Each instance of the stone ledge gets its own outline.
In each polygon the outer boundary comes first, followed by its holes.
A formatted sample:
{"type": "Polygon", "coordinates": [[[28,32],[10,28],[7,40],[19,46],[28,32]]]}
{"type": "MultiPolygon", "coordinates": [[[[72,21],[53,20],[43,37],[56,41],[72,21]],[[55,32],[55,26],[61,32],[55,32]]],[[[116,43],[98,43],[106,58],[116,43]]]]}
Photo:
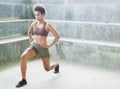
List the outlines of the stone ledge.
{"type": "Polygon", "coordinates": [[[32,21],[30,20],[10,20],[8,21],[0,21],[0,29],[1,27],[0,32],[0,39],[4,39],[14,37],[18,37],[23,35],[27,35],[27,31],[29,26],[32,21]]]}
{"type": "Polygon", "coordinates": [[[48,20],[48,22],[50,22],[57,30],[61,36],[61,37],[77,39],[88,40],[100,41],[109,42],[114,42],[118,43],[120,42],[119,37],[120,39],[120,24],[118,23],[111,23],[95,22],[79,21],[59,20],[48,20]]]}
{"type": "Polygon", "coordinates": [[[29,43],[28,39],[23,39],[25,40],[21,39],[21,41],[18,37],[19,40],[16,39],[16,40],[9,39],[9,41],[4,41],[3,43],[3,40],[0,44],[0,51],[1,49],[0,54],[0,65],[7,64],[5,63],[13,62],[20,59],[20,56],[21,54],[25,49],[26,48],[28,47],[29,43]],[[10,41],[12,42],[9,42],[10,41]]]}
{"type": "Polygon", "coordinates": [[[104,43],[100,42],[101,43],[97,42],[87,41],[76,39],[60,39],[58,43],[57,43],[55,47],[50,50],[51,52],[51,56],[52,54],[53,59],[57,59],[69,61],[80,63],[92,64],[95,65],[104,66],[112,68],[120,68],[120,44],[113,44],[102,42],[104,43]]]}
{"type": "Polygon", "coordinates": [[[47,0],[32,0],[32,3],[37,3],[50,4],[60,4],[64,5],[69,4],[74,4],[72,3],[77,4],[116,4],[120,3],[120,1],[118,0],[56,0],[58,1],[52,0],[53,1],[47,0]]]}
{"type": "MultiPolygon", "coordinates": [[[[51,55],[51,59],[58,59],[68,61],[80,63],[83,63],[95,65],[104,66],[112,68],[120,68],[120,53],[120,44],[112,43],[99,42],[84,40],[75,39],[61,38],[56,44],[56,45],[49,49],[51,55]]],[[[28,39],[28,37],[20,37],[22,38],[10,39],[0,43],[0,50],[3,50],[1,51],[0,52],[0,65],[3,65],[4,63],[13,62],[20,59],[20,56],[23,51],[30,45],[28,39]]],[[[48,37],[48,44],[50,43],[53,38],[54,37],[48,37]]]]}
{"type": "MultiPolygon", "coordinates": [[[[16,4],[7,2],[5,3],[1,3],[0,1],[0,13],[1,11],[0,15],[0,19],[22,19],[33,18],[33,14],[31,8],[31,6],[27,4],[23,3],[25,4],[16,4]]],[[[19,0],[15,0],[17,1],[19,0]]],[[[23,0],[25,1],[27,0],[23,0]]]]}
{"type": "MultiPolygon", "coordinates": [[[[67,3],[59,5],[53,4],[45,4],[47,9],[47,18],[50,19],[56,20],[54,19],[61,20],[65,20],[80,21],[91,21],[95,22],[93,21],[98,22],[114,22],[118,23],[120,22],[119,13],[119,9],[118,9],[120,6],[119,4],[109,4],[109,2],[106,6],[106,4],[92,4],[94,3],[90,4],[75,4],[75,2],[72,4],[67,3]],[[53,15],[54,13],[54,17],[53,15]]],[[[101,1],[99,0],[94,0],[97,1],[101,1]]],[[[104,0],[100,0],[102,1],[104,0]]]]}

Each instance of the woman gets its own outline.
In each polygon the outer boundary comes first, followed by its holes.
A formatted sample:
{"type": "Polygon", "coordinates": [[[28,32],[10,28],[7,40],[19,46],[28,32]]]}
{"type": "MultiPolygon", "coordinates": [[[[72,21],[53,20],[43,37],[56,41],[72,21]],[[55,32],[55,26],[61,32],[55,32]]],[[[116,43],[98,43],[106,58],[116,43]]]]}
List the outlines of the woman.
{"type": "Polygon", "coordinates": [[[60,37],[59,35],[54,28],[55,27],[53,27],[48,23],[46,22],[44,18],[45,16],[45,7],[43,5],[37,4],[33,6],[33,11],[35,15],[35,17],[37,21],[32,23],[29,28],[28,31],[28,35],[31,46],[26,49],[21,56],[21,60],[20,64],[21,68],[22,79],[16,86],[16,87],[20,87],[25,85],[27,84],[26,77],[26,61],[27,59],[37,55],[37,54],[40,55],[41,59],[42,57],[42,63],[43,61],[44,68],[46,71],[50,71],[50,70],[54,69],[54,73],[59,73],[59,64],[55,64],[50,66],[50,57],[49,53],[48,48],[52,47],[58,40],[60,37]],[[51,32],[54,36],[54,38],[52,42],[50,42],[52,43],[48,45],[46,41],[47,39],[48,33],[51,32]],[[32,33],[34,33],[34,39],[32,39],[32,33]]]}

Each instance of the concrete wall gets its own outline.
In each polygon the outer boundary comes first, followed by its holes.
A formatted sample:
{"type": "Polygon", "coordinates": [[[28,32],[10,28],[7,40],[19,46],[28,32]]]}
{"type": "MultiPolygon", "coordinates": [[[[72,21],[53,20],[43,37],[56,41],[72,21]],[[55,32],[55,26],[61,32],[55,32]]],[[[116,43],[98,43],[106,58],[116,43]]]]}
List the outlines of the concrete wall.
{"type": "Polygon", "coordinates": [[[25,40],[18,38],[20,39],[12,40],[14,39],[9,39],[9,41],[4,41],[0,42],[0,66],[3,65],[5,66],[6,63],[16,62],[17,60],[17,63],[20,59],[20,56],[22,53],[26,48],[27,46],[28,48],[29,44],[28,39],[23,39],[25,40]]]}
{"type": "MultiPolygon", "coordinates": [[[[79,63],[80,62],[90,64],[105,66],[115,68],[120,68],[120,53],[119,55],[120,51],[119,52],[120,46],[119,41],[120,35],[120,23],[119,25],[120,19],[120,13],[119,9],[120,5],[119,6],[120,1],[118,0],[75,0],[77,1],[71,0],[0,0],[0,51],[0,61],[1,65],[8,62],[16,60],[19,60],[21,54],[29,45],[28,38],[23,39],[25,38],[23,37],[27,35],[26,33],[30,23],[33,21],[33,13],[30,11],[32,10],[31,6],[36,3],[40,3],[45,5],[47,9],[47,13],[46,17],[47,21],[53,25],[59,33],[61,36],[61,38],[54,47],[50,48],[51,58],[53,59],[57,59],[71,61],[79,63]]],[[[50,33],[49,35],[48,42],[52,40],[51,39],[52,35],[50,33]]]]}
{"type": "Polygon", "coordinates": [[[28,27],[31,22],[31,20],[27,20],[29,17],[29,19],[32,18],[32,12],[29,10],[31,10],[30,5],[30,0],[0,0],[0,66],[3,65],[5,66],[6,63],[15,62],[13,61],[18,61],[20,58],[21,53],[28,47],[29,43],[28,44],[28,39],[20,40],[22,37],[27,35],[27,33],[28,27]]]}
{"type": "Polygon", "coordinates": [[[17,37],[25,35],[27,35],[27,31],[29,26],[31,22],[30,20],[13,20],[15,21],[11,20],[13,21],[0,21],[0,39],[4,39],[13,37],[17,37]]]}
{"type": "Polygon", "coordinates": [[[84,63],[89,64],[102,66],[106,67],[115,68],[120,68],[120,46],[116,44],[115,46],[115,44],[111,45],[106,43],[106,44],[92,42],[90,41],[91,42],[81,40],[69,39],[62,39],[51,49],[50,50],[51,55],[52,53],[51,58],[56,58],[57,61],[57,59],[64,60],[78,63],[84,63]]]}
{"type": "Polygon", "coordinates": [[[58,1],[51,0],[53,1],[45,0],[33,0],[31,1],[34,5],[34,3],[41,3],[45,5],[47,9],[47,14],[46,18],[52,20],[56,20],[51,24],[54,24],[59,31],[62,37],[72,38],[72,37],[77,39],[90,40],[96,41],[111,42],[119,43],[120,42],[119,37],[120,39],[120,23],[119,25],[120,17],[120,12],[118,8],[120,7],[119,0],[75,0],[77,1],[71,0],[56,0],[58,1]],[[67,33],[69,34],[66,34],[67,33]]]}
{"type": "Polygon", "coordinates": [[[30,6],[31,0],[0,0],[0,13],[1,11],[0,15],[0,19],[6,20],[11,19],[24,19],[31,18],[31,13],[30,9],[31,11],[30,6]]]}
{"type": "Polygon", "coordinates": [[[120,24],[111,24],[101,23],[91,22],[87,22],[71,21],[66,21],[56,20],[58,21],[54,20],[56,21],[52,20],[48,20],[48,22],[49,22],[56,27],[57,30],[58,28],[58,31],[62,37],[67,38],[71,38],[83,40],[87,40],[107,42],[119,43],[120,41],[120,24]]]}
{"type": "Polygon", "coordinates": [[[32,0],[32,3],[36,3],[36,2],[44,4],[47,8],[48,15],[47,16],[48,19],[61,20],[68,20],[83,21],[102,22],[111,23],[109,22],[115,23],[119,23],[120,21],[120,10],[118,9],[120,6],[120,1],[118,0],[74,0],[76,1],[72,0],[56,0],[58,1],[54,0],[32,0]]]}
{"type": "Polygon", "coordinates": [[[50,19],[50,23],[52,23],[57,29],[63,39],[60,39],[60,40],[53,49],[50,50],[52,54],[52,58],[60,59],[79,63],[80,62],[90,64],[105,66],[115,68],[120,68],[120,60],[119,62],[120,57],[119,52],[120,46],[119,41],[120,43],[119,37],[120,39],[120,23],[119,25],[120,19],[120,12],[118,8],[120,7],[120,1],[118,0],[75,0],[77,1],[71,0],[56,0],[58,1],[51,0],[53,1],[45,0],[32,0],[32,3],[41,3],[45,5],[47,9],[47,14],[46,19],[50,19]]]}

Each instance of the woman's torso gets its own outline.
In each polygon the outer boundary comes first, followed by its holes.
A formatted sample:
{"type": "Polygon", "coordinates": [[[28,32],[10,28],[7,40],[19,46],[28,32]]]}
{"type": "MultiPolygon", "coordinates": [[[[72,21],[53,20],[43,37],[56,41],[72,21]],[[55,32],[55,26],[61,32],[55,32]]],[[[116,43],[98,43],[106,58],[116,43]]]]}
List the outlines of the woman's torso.
{"type": "Polygon", "coordinates": [[[47,36],[49,32],[45,29],[46,23],[45,21],[43,24],[43,26],[38,27],[40,26],[36,23],[38,22],[35,22],[33,29],[34,36],[33,43],[40,44],[46,44],[46,42],[47,36]]]}

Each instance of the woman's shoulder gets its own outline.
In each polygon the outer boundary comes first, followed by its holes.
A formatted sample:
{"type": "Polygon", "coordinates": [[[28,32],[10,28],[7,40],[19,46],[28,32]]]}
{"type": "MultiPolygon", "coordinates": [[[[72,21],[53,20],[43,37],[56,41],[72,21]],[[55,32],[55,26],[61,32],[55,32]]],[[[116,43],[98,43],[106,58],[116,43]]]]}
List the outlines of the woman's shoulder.
{"type": "Polygon", "coordinates": [[[47,28],[48,27],[52,26],[51,23],[47,22],[46,23],[47,28]]]}
{"type": "Polygon", "coordinates": [[[34,25],[38,22],[37,21],[33,21],[33,23],[32,21],[30,26],[36,26],[34,25]]]}
{"type": "Polygon", "coordinates": [[[38,21],[34,21],[30,24],[36,24],[37,22],[38,21]]]}

